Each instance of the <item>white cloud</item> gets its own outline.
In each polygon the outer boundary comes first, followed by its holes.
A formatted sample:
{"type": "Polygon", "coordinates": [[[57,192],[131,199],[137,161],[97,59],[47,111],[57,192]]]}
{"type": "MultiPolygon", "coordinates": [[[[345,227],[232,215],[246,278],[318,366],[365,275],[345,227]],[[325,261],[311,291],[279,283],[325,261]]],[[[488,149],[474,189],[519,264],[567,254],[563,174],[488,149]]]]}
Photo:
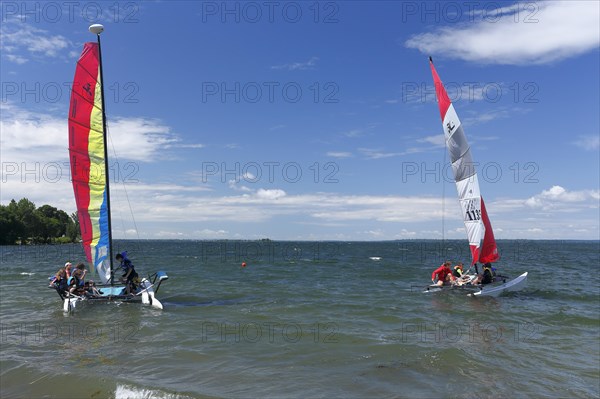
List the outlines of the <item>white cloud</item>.
{"type": "Polygon", "coordinates": [[[529,207],[545,210],[558,210],[570,212],[578,211],[577,205],[582,205],[586,207],[594,206],[598,209],[598,201],[600,201],[600,190],[592,190],[568,191],[560,186],[556,185],[542,192],[525,200],[523,203],[529,207]]]}
{"type": "Polygon", "coordinates": [[[596,1],[546,1],[532,3],[537,11],[534,16],[532,11],[526,12],[521,8],[522,3],[499,9],[500,18],[492,20],[484,18],[468,24],[461,24],[439,28],[432,32],[414,35],[405,42],[406,47],[417,49],[428,55],[442,55],[452,58],[492,64],[508,64],[517,65],[550,63],[582,54],[589,51],[597,51],[600,40],[600,3],[596,1]],[[519,38],[514,40],[507,40],[507,38],[519,38]]]}
{"type": "Polygon", "coordinates": [[[319,59],[318,57],[311,57],[308,61],[302,62],[297,62],[280,65],[271,66],[271,69],[277,70],[281,70],[283,69],[291,71],[296,70],[302,70],[315,69],[316,64],[319,59]]]}
{"type": "Polygon", "coordinates": [[[109,124],[109,136],[115,146],[115,151],[119,158],[128,159],[145,162],[152,162],[166,157],[165,149],[179,144],[179,138],[171,133],[170,127],[164,125],[158,120],[139,117],[140,118],[115,118],[109,124]]]}
{"type": "MultiPolygon", "coordinates": [[[[12,104],[8,103],[0,106],[1,112],[0,127],[1,135],[0,140],[3,161],[19,162],[41,162],[60,161],[68,159],[68,131],[66,118],[26,110],[12,104]]],[[[175,134],[171,133],[171,129],[158,120],[143,118],[115,118],[109,125],[109,145],[118,139],[114,146],[117,157],[121,160],[130,160],[148,162],[152,162],[168,156],[166,149],[176,146],[185,146],[175,134]]],[[[203,145],[193,144],[193,148],[199,148],[203,145]]]]}
{"type": "Polygon", "coordinates": [[[25,63],[29,60],[21,56],[12,54],[7,54],[7,59],[10,61],[20,65],[25,63]]]}
{"type": "Polygon", "coordinates": [[[335,151],[331,151],[326,153],[327,156],[335,158],[349,158],[353,156],[351,152],[335,151]]]}
{"type": "Polygon", "coordinates": [[[597,151],[600,147],[600,135],[590,135],[588,136],[581,136],[578,140],[574,142],[575,145],[587,151],[597,151]]]}
{"type": "Polygon", "coordinates": [[[71,42],[61,35],[54,35],[45,30],[37,28],[27,24],[12,24],[4,23],[0,32],[0,47],[9,61],[21,64],[28,60],[23,53],[27,53],[32,56],[39,57],[49,57],[54,58],[59,56],[66,49],[72,46],[71,42]],[[19,28],[14,29],[15,25],[19,28]]]}
{"type": "Polygon", "coordinates": [[[210,239],[214,238],[219,237],[219,238],[228,237],[229,233],[229,231],[220,229],[221,230],[203,229],[202,230],[196,231],[193,232],[193,235],[198,238],[210,238],[210,239]]]}
{"type": "Polygon", "coordinates": [[[271,200],[277,200],[286,196],[286,194],[284,190],[276,189],[260,189],[255,193],[256,197],[260,199],[271,200]]]}
{"type": "Polygon", "coordinates": [[[446,147],[444,135],[440,134],[436,134],[438,135],[427,136],[423,138],[417,140],[417,142],[422,143],[427,143],[431,144],[436,147],[446,147]]]}
{"type": "Polygon", "coordinates": [[[358,151],[362,153],[367,159],[380,159],[394,157],[403,155],[406,153],[400,152],[387,152],[379,149],[365,148],[359,148],[358,151]]]}

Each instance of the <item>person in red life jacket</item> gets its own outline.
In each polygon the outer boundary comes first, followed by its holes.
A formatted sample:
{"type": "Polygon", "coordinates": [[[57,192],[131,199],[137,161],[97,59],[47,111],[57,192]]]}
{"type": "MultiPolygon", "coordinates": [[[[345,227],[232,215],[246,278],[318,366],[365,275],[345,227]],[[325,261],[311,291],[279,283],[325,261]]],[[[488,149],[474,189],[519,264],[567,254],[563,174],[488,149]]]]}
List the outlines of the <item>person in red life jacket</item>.
{"type": "Polygon", "coordinates": [[[433,271],[431,278],[433,283],[439,286],[452,283],[455,279],[452,274],[451,263],[450,261],[447,261],[440,266],[440,267],[433,271]],[[436,281],[437,278],[437,283],[436,281]]]}

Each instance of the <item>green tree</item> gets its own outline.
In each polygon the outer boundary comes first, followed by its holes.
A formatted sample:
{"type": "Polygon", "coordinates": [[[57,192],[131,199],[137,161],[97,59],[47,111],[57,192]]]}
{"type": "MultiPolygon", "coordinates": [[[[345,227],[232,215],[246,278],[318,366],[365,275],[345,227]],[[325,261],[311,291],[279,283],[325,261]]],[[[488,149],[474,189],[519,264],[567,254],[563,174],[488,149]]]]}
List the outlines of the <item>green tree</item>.
{"type": "Polygon", "coordinates": [[[76,212],[71,214],[69,221],[67,225],[67,230],[66,234],[68,238],[69,237],[72,242],[77,242],[80,237],[80,227],[78,217],[78,213],[76,212]]]}
{"type": "Polygon", "coordinates": [[[61,242],[68,240],[74,242],[78,239],[79,229],[78,219],[76,213],[70,216],[65,212],[49,205],[44,205],[37,209],[34,203],[25,198],[17,202],[13,199],[7,206],[0,205],[0,245],[14,244],[18,242],[24,243],[28,242],[35,243],[51,243],[62,237],[61,242]]]}
{"type": "Polygon", "coordinates": [[[23,233],[25,229],[22,223],[17,219],[16,214],[12,213],[9,206],[4,206],[0,205],[0,245],[9,245],[14,244],[23,233]]]}

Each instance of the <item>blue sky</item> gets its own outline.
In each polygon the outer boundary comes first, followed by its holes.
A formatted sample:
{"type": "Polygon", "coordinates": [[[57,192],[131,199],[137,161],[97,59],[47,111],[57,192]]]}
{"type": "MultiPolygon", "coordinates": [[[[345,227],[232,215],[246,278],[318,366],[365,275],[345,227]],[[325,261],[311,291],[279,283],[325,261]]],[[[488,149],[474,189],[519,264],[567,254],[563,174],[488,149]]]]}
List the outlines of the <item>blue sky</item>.
{"type": "Polygon", "coordinates": [[[598,2],[347,2],[6,2],[2,2],[1,50],[1,204],[24,197],[73,212],[75,205],[69,180],[66,127],[70,84],[83,42],[96,40],[87,29],[91,23],[103,23],[102,45],[112,168],[113,224],[116,238],[218,238],[309,240],[373,240],[466,237],[453,182],[443,176],[449,169],[428,60],[430,54],[454,104],[479,166],[480,185],[497,238],[560,239],[599,239],[600,13],[598,2]]]}

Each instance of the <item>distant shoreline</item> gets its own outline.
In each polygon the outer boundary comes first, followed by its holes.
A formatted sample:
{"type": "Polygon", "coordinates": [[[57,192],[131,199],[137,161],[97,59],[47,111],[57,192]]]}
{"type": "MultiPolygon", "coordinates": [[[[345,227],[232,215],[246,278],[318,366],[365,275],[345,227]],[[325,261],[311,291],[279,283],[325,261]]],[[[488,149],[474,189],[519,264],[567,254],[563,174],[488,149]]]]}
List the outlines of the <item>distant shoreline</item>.
{"type": "MultiPolygon", "coordinates": [[[[463,239],[401,239],[379,240],[310,240],[270,239],[196,239],[192,238],[186,239],[181,239],[145,238],[136,239],[120,238],[114,238],[115,241],[135,242],[138,241],[175,242],[240,242],[273,243],[301,242],[306,243],[379,243],[408,242],[433,242],[437,243],[446,242],[461,243],[466,241],[463,239]]],[[[495,239],[499,242],[514,242],[516,241],[527,242],[531,241],[536,242],[576,242],[591,243],[596,242],[600,243],[599,239],[495,239]]],[[[66,243],[38,243],[16,244],[0,244],[0,247],[32,247],[55,246],[60,246],[78,244],[82,242],[68,242],[66,243]]]]}

